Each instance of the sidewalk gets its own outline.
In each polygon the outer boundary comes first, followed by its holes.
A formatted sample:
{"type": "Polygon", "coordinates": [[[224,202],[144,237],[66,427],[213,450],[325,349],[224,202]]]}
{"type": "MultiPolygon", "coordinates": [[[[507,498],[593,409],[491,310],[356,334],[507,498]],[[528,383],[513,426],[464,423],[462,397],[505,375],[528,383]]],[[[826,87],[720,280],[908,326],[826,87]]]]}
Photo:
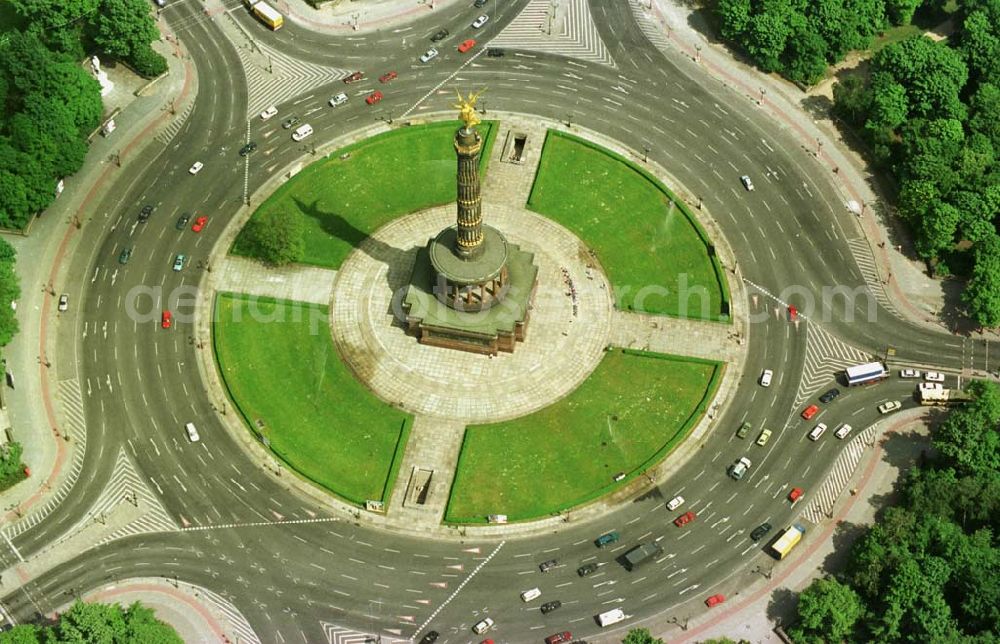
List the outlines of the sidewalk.
{"type": "Polygon", "coordinates": [[[436,10],[445,9],[459,3],[466,4],[463,0],[367,0],[362,4],[349,0],[333,3],[321,9],[315,9],[303,0],[275,0],[274,5],[289,20],[312,30],[336,34],[355,33],[360,34],[376,32],[393,27],[407,24],[436,10]]]}
{"type": "Polygon", "coordinates": [[[11,425],[16,439],[26,446],[24,459],[32,471],[32,477],[2,494],[5,533],[10,534],[12,523],[53,496],[62,486],[71,485],[69,468],[63,468],[73,457],[82,458],[82,420],[75,428],[69,421],[64,405],[55,404],[60,382],[77,382],[77,365],[72,358],[78,340],[75,313],[79,306],[80,285],[68,274],[70,259],[78,248],[89,248],[82,240],[102,232],[87,224],[99,216],[92,211],[105,193],[103,187],[149,144],[156,133],[185,112],[184,107],[195,99],[197,83],[190,60],[166,28],[163,39],[152,45],[167,58],[170,74],[131,96],[115,118],[117,129],[107,137],[97,136],[92,140],[83,169],[66,180],[66,190],[32,225],[28,235],[4,234],[19,254],[16,269],[21,279],[22,297],[17,311],[21,330],[6,351],[8,370],[14,374],[16,388],[5,391],[11,425]],[[56,300],[60,292],[70,292],[70,311],[56,316],[56,300]],[[173,103],[173,111],[164,107],[173,103]]]}
{"type": "Polygon", "coordinates": [[[898,249],[909,245],[892,226],[896,223],[873,188],[866,161],[848,146],[836,125],[827,118],[813,120],[804,102],[811,97],[777,75],[766,75],[737,60],[725,46],[706,37],[711,31],[700,14],[678,0],[652,0],[651,19],[665,30],[668,42],[702,70],[765,110],[811,154],[841,192],[844,210],[851,201],[859,205],[858,234],[866,239],[877,266],[879,283],[868,285],[874,290],[884,286],[900,313],[915,324],[941,331],[952,332],[946,322],[939,317],[946,303],[945,283],[926,276],[921,262],[911,260],[898,249]]]}

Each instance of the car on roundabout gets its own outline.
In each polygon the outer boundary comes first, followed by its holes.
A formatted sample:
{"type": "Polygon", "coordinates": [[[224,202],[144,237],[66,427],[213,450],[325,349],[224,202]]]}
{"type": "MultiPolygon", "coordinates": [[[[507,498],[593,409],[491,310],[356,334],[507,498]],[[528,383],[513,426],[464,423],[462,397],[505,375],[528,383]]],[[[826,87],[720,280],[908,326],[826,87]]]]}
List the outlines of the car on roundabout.
{"type": "Polygon", "coordinates": [[[682,527],[692,521],[696,518],[696,513],[689,511],[677,517],[674,521],[675,526],[682,527]]]}
{"type": "Polygon", "coordinates": [[[290,129],[294,126],[300,122],[299,116],[293,115],[284,120],[281,124],[283,129],[290,129]]]}
{"type": "Polygon", "coordinates": [[[756,542],[762,539],[772,528],[772,524],[765,522],[761,524],[750,533],[750,539],[756,542]]]}
{"type": "Polygon", "coordinates": [[[741,438],[745,438],[749,434],[752,429],[752,425],[748,422],[743,422],[739,428],[737,432],[737,437],[741,438]]]}
{"type": "Polygon", "coordinates": [[[619,533],[616,530],[600,535],[594,542],[597,547],[600,548],[610,545],[619,541],[620,537],[619,533]]]}
{"type": "Polygon", "coordinates": [[[189,172],[191,175],[195,175],[199,173],[204,166],[204,162],[197,161],[189,168],[189,172]]]}
{"type": "Polygon", "coordinates": [[[769,369],[764,369],[761,374],[759,382],[762,387],[769,387],[772,381],[773,377],[773,371],[769,369]]]}
{"type": "Polygon", "coordinates": [[[472,28],[478,29],[484,26],[489,20],[489,16],[484,14],[479,16],[472,24],[472,28]]]}
{"type": "Polygon", "coordinates": [[[523,602],[528,602],[540,596],[541,592],[539,588],[536,587],[522,592],[520,596],[523,602]]]}
{"type": "Polygon", "coordinates": [[[457,49],[459,53],[465,53],[472,49],[476,44],[476,39],[467,39],[458,45],[457,49]]]}
{"type": "Polygon", "coordinates": [[[891,413],[897,411],[902,408],[902,403],[899,401],[888,401],[878,406],[878,410],[880,414],[886,414],[891,413]]]}
{"type": "Polygon", "coordinates": [[[837,428],[835,432],[835,436],[839,439],[844,439],[852,430],[852,426],[846,423],[841,423],[841,425],[837,428]]]}
{"type": "Polygon", "coordinates": [[[185,426],[185,430],[187,434],[188,438],[190,442],[196,442],[200,441],[200,437],[195,426],[193,422],[188,422],[185,426]]]}
{"type": "Polygon", "coordinates": [[[426,63],[433,59],[437,57],[439,53],[436,48],[432,48],[419,57],[422,63],[426,63]]]}
{"type": "Polygon", "coordinates": [[[182,270],[186,261],[186,256],[183,254],[177,254],[174,260],[173,267],[173,271],[177,272],[182,270]]]}
{"type": "Polygon", "coordinates": [[[195,222],[192,227],[192,231],[196,233],[200,233],[204,229],[207,224],[208,219],[207,216],[200,216],[196,218],[195,222]]]}
{"type": "Polygon", "coordinates": [[[772,434],[772,431],[768,429],[764,429],[757,438],[756,443],[759,446],[765,446],[768,442],[772,434]]]}
{"type": "Polygon", "coordinates": [[[552,559],[541,563],[539,566],[540,571],[543,573],[547,572],[558,565],[558,560],[552,559]]]}
{"type": "Polygon", "coordinates": [[[67,312],[69,307],[68,300],[68,294],[62,294],[59,299],[58,304],[58,311],[63,312],[67,312]]]}
{"type": "Polygon", "coordinates": [[[751,467],[751,461],[745,457],[741,457],[737,462],[729,466],[728,471],[729,476],[735,480],[741,480],[751,467]]]}
{"type": "Polygon", "coordinates": [[[346,93],[339,93],[331,98],[328,102],[331,107],[337,107],[346,104],[348,101],[348,97],[346,93]]]}
{"type": "Polygon", "coordinates": [[[368,96],[365,100],[368,105],[373,105],[379,102],[383,99],[383,95],[381,91],[376,90],[368,96]]]}
{"type": "Polygon", "coordinates": [[[491,617],[487,617],[474,625],[472,629],[475,634],[481,634],[492,628],[495,624],[495,622],[491,617]]]}
{"type": "Polygon", "coordinates": [[[176,223],[175,228],[178,230],[183,230],[189,222],[191,217],[190,213],[184,213],[180,215],[176,223]]]}
{"type": "Polygon", "coordinates": [[[540,605],[540,612],[543,614],[547,614],[556,610],[562,605],[560,600],[553,600],[540,605]]]}
{"type": "Polygon", "coordinates": [[[679,507],[686,501],[682,496],[676,496],[668,502],[666,507],[670,511],[676,510],[679,507]]]}
{"type": "Polygon", "coordinates": [[[810,420],[818,413],[819,409],[818,405],[812,404],[807,407],[801,414],[801,417],[806,420],[810,420]]]}
{"type": "Polygon", "coordinates": [[[910,368],[900,370],[900,377],[906,379],[916,379],[921,377],[921,372],[918,370],[910,368]]]}
{"type": "Polygon", "coordinates": [[[788,496],[789,501],[794,504],[802,498],[803,494],[803,489],[798,487],[794,487],[790,492],[788,496]]]}
{"type": "Polygon", "coordinates": [[[343,79],[344,83],[348,84],[361,81],[365,79],[364,73],[360,71],[355,71],[343,79]]]}
{"type": "Polygon", "coordinates": [[[588,563],[578,568],[577,571],[578,576],[584,577],[589,575],[598,569],[598,563],[588,563]]]}
{"type": "Polygon", "coordinates": [[[819,401],[824,404],[829,403],[839,396],[841,393],[839,389],[835,388],[831,388],[819,397],[819,401]]]}
{"type": "Polygon", "coordinates": [[[420,644],[432,644],[436,642],[439,637],[439,633],[433,630],[426,633],[420,640],[420,644]]]}
{"type": "Polygon", "coordinates": [[[435,43],[445,39],[449,36],[450,32],[446,29],[441,29],[431,36],[430,40],[435,43]]]}
{"type": "Polygon", "coordinates": [[[942,383],[946,380],[944,374],[940,372],[929,371],[924,374],[924,379],[928,382],[935,382],[942,383]]]}
{"type": "Polygon", "coordinates": [[[545,644],[560,644],[572,641],[572,634],[567,631],[565,632],[555,633],[545,638],[545,644]]]}
{"type": "Polygon", "coordinates": [[[166,329],[170,329],[172,326],[172,313],[168,310],[163,310],[161,314],[161,328],[166,329]]]}
{"type": "Polygon", "coordinates": [[[265,121],[268,120],[274,116],[279,112],[275,106],[270,106],[264,110],[260,114],[260,119],[265,121]]]}
{"type": "Polygon", "coordinates": [[[387,83],[398,78],[398,75],[396,71],[389,71],[379,77],[379,83],[387,83]]]}
{"type": "Polygon", "coordinates": [[[119,263],[123,265],[127,264],[131,256],[133,251],[133,247],[125,247],[121,252],[118,259],[119,263]]]}
{"type": "Polygon", "coordinates": [[[245,157],[257,150],[257,145],[254,141],[250,141],[240,148],[239,153],[240,157],[245,157]]]}
{"type": "Polygon", "coordinates": [[[706,606],[710,608],[717,606],[725,601],[725,596],[722,594],[716,594],[707,598],[705,601],[706,606]]]}
{"type": "Polygon", "coordinates": [[[138,221],[144,223],[149,219],[152,214],[154,210],[154,206],[147,204],[142,207],[138,216],[138,221]]]}
{"type": "Polygon", "coordinates": [[[748,191],[754,191],[754,185],[752,181],[748,175],[743,175],[739,178],[744,187],[748,191]]]}

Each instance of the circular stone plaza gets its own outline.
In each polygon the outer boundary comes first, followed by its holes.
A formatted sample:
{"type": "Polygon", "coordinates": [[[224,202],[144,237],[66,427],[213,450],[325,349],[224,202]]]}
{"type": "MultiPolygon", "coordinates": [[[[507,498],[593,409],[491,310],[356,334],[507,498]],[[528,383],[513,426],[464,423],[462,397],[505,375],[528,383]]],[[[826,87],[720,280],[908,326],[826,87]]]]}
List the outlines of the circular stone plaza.
{"type": "Polygon", "coordinates": [[[714,230],[711,237],[670,187],[670,180],[612,142],[515,114],[480,123],[473,95],[459,103],[461,121],[429,120],[364,133],[336,143],[316,163],[275,178],[216,251],[199,325],[212,333],[215,363],[203,364],[209,382],[235,430],[266,466],[326,503],[347,504],[355,515],[390,528],[445,533],[447,529],[516,522],[524,532],[570,518],[597,516],[638,483],[665,475],[694,446],[737,379],[744,349],[723,266],[730,254],[714,230]],[[294,218],[303,235],[304,257],[295,264],[273,268],[256,260],[246,221],[272,213],[294,218]]]}

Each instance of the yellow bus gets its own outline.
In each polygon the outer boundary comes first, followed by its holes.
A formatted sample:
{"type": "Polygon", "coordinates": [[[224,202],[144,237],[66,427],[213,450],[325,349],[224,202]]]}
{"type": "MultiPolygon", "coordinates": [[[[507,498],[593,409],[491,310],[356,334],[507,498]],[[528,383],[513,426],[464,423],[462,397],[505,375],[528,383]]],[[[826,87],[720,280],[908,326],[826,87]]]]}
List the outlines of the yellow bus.
{"type": "Polygon", "coordinates": [[[258,1],[253,6],[253,12],[261,21],[273,30],[281,28],[283,24],[283,17],[279,12],[263,1],[258,1]]]}
{"type": "Polygon", "coordinates": [[[771,554],[780,560],[785,558],[785,557],[801,539],[806,530],[804,527],[798,524],[792,524],[771,546],[771,554]]]}

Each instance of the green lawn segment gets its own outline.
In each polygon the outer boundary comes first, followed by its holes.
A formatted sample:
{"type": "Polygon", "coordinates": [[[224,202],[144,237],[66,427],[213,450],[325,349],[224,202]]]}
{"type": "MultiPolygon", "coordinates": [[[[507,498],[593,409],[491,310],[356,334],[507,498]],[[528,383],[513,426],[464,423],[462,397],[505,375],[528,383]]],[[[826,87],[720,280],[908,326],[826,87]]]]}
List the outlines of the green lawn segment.
{"type": "Polygon", "coordinates": [[[682,441],[709,405],[724,367],[717,363],[636,351],[616,350],[607,353],[595,372],[572,394],[544,409],[513,421],[467,428],[446,514],[448,523],[482,523],[489,514],[506,514],[511,521],[542,517],[597,498],[653,466],[682,441]],[[619,472],[626,476],[620,483],[612,480],[619,472]]]}
{"type": "Polygon", "coordinates": [[[594,250],[613,286],[617,305],[620,309],[698,319],[728,320],[728,288],[720,265],[714,256],[707,237],[684,206],[657,179],[629,160],[584,140],[554,131],[548,131],[538,172],[528,202],[528,207],[566,226],[594,250]]]}
{"type": "Polygon", "coordinates": [[[358,504],[370,499],[388,501],[412,418],[380,401],[363,386],[339,358],[329,333],[327,307],[294,302],[220,294],[216,300],[213,340],[217,361],[230,395],[257,439],[261,440],[292,469],[343,498],[358,504]]]}
{"type": "MultiPolygon", "coordinates": [[[[455,201],[457,161],[452,139],[460,121],[448,121],[436,123],[399,128],[347,146],[308,166],[272,194],[258,209],[254,215],[273,210],[292,216],[302,216],[305,226],[305,256],[301,262],[336,269],[356,246],[377,229],[401,215],[455,201]]],[[[477,126],[483,140],[479,171],[485,174],[497,127],[497,122],[485,121],[477,126]]],[[[245,254],[238,237],[232,250],[236,254],[245,254]]]]}

